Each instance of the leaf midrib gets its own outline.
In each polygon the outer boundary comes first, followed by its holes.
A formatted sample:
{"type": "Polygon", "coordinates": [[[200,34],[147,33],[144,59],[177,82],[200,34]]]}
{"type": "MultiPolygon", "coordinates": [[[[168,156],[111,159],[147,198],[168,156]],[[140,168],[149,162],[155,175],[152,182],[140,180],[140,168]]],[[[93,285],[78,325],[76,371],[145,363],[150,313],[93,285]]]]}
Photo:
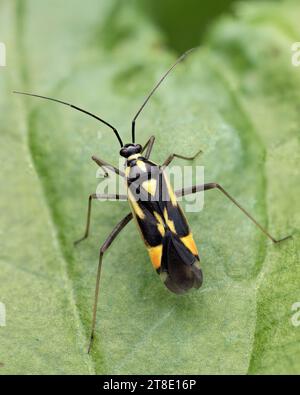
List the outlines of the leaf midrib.
{"type": "MultiPolygon", "coordinates": [[[[58,252],[58,256],[64,264],[63,269],[67,280],[68,288],[67,294],[74,313],[74,320],[81,339],[83,339],[82,344],[84,350],[87,350],[88,341],[82,320],[81,320],[76,301],[76,297],[74,291],[73,283],[70,276],[68,268],[68,262],[60,238],[58,237],[59,231],[55,222],[52,208],[49,202],[43,182],[35,162],[30,142],[30,121],[34,110],[30,108],[28,101],[22,101],[22,106],[24,110],[25,126],[25,147],[28,155],[28,160],[32,166],[36,175],[37,180],[39,180],[38,187],[41,191],[41,195],[45,204],[51,228],[51,233],[53,237],[53,246],[58,252]]],[[[26,4],[21,0],[16,0],[15,7],[15,15],[16,47],[18,50],[19,58],[23,60],[18,63],[18,70],[20,77],[20,82],[23,90],[27,92],[29,71],[27,56],[23,40],[25,36],[26,4]]],[[[96,374],[95,365],[91,354],[89,354],[88,359],[89,360],[88,367],[89,373],[94,375],[96,374]]]]}

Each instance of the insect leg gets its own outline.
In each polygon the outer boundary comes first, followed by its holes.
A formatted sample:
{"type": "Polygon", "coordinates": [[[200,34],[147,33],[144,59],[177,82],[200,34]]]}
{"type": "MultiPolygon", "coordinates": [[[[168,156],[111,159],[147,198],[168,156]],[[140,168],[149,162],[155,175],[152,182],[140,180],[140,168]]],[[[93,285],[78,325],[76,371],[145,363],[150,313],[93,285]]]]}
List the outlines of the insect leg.
{"type": "Polygon", "coordinates": [[[90,340],[88,349],[88,353],[90,352],[92,345],[94,337],[95,328],[97,311],[97,307],[99,294],[99,290],[101,270],[103,256],[105,252],[110,246],[117,236],[125,226],[129,223],[132,218],[132,213],[129,213],[116,225],[112,231],[103,244],[100,249],[99,256],[99,261],[97,273],[95,292],[93,312],[92,325],[90,340]]]}
{"type": "Polygon", "coordinates": [[[213,189],[218,189],[250,219],[268,238],[272,240],[273,243],[278,243],[287,239],[291,238],[292,236],[290,235],[280,239],[276,239],[261,225],[254,219],[252,215],[247,211],[218,183],[208,183],[206,184],[193,186],[188,188],[184,188],[177,191],[176,192],[176,196],[181,197],[179,196],[184,196],[202,191],[213,189]]]}
{"type": "Polygon", "coordinates": [[[155,140],[155,136],[151,136],[149,140],[147,141],[142,150],[141,152],[142,154],[147,147],[147,149],[145,154],[145,158],[148,159],[149,159],[151,152],[152,151],[155,140]]]}
{"type": "Polygon", "coordinates": [[[90,222],[92,204],[92,200],[117,200],[126,201],[128,196],[124,195],[119,195],[117,194],[113,195],[101,194],[103,195],[95,194],[90,194],[88,200],[88,205],[87,218],[85,231],[83,237],[82,237],[74,242],[74,245],[76,245],[87,238],[89,234],[90,222]]]}
{"type": "Polygon", "coordinates": [[[173,160],[175,157],[187,160],[192,160],[196,158],[201,152],[202,154],[202,150],[199,150],[194,156],[190,157],[188,157],[174,153],[168,156],[168,157],[161,166],[163,167],[167,167],[173,160]]]}
{"type": "Polygon", "coordinates": [[[103,171],[104,169],[105,175],[106,178],[108,175],[106,169],[108,169],[117,174],[123,177],[125,177],[125,174],[120,170],[112,165],[101,159],[93,155],[92,158],[97,164],[100,168],[101,167],[103,171]]]}

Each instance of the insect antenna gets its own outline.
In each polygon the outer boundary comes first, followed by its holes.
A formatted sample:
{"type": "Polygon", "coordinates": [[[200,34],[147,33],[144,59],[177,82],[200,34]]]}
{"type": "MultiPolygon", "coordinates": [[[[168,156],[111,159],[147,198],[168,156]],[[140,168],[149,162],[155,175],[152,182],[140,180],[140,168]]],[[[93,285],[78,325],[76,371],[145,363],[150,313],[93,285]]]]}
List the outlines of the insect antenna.
{"type": "Polygon", "coordinates": [[[98,120],[104,124],[112,129],[119,142],[121,147],[123,147],[123,143],[121,138],[116,128],[114,127],[109,123],[94,114],[91,113],[77,106],[67,102],[60,100],[40,95],[29,93],[21,92],[17,91],[13,91],[13,93],[25,95],[39,98],[56,102],[63,104],[81,112],[82,112],[98,120]]]}
{"type": "Polygon", "coordinates": [[[135,143],[135,122],[137,118],[149,100],[150,98],[168,75],[175,67],[175,66],[183,60],[188,54],[192,52],[195,48],[192,48],[187,51],[180,56],[176,61],[167,71],[161,78],[153,88],[149,94],[146,98],[143,103],[134,117],[132,121],[132,142],[135,143]]]}

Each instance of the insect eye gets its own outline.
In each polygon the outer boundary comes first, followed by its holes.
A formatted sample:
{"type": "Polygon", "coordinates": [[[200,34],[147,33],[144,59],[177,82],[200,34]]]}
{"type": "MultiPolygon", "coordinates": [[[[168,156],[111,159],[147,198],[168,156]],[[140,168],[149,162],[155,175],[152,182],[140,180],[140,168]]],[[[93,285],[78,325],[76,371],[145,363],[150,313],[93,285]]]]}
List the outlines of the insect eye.
{"type": "Polygon", "coordinates": [[[126,148],[122,148],[120,151],[120,155],[124,157],[127,157],[128,155],[128,150],[126,148]]]}
{"type": "Polygon", "coordinates": [[[139,144],[137,144],[136,147],[136,153],[140,153],[142,149],[142,146],[139,144]]]}

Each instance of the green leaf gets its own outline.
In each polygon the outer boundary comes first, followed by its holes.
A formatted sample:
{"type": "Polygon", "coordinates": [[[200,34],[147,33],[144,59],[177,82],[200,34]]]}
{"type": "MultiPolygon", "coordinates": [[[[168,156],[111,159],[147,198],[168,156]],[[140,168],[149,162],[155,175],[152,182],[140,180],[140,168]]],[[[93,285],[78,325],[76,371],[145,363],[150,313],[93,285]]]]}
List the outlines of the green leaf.
{"type": "Polygon", "coordinates": [[[6,327],[0,327],[0,372],[5,374],[44,373],[94,373],[94,365],[84,351],[86,346],[83,326],[76,308],[73,286],[66,272],[66,263],[62,256],[54,225],[49,210],[28,146],[26,113],[21,102],[12,97],[11,91],[22,84],[21,72],[16,72],[20,58],[20,48],[15,38],[15,29],[17,25],[18,13],[12,6],[12,2],[2,1],[0,15],[1,39],[5,42],[7,50],[7,67],[0,70],[0,79],[1,93],[0,97],[1,115],[1,197],[0,201],[1,213],[1,254],[0,258],[1,274],[0,302],[6,305],[6,327]]]}
{"type": "Polygon", "coordinates": [[[299,160],[300,144],[299,137],[300,69],[291,65],[291,45],[299,40],[300,29],[297,16],[300,10],[299,3],[292,1],[281,4],[261,4],[249,7],[244,5],[238,8],[239,22],[226,19],[212,32],[210,42],[215,51],[222,50],[222,75],[226,78],[247,115],[252,120],[257,136],[265,150],[264,177],[266,181],[265,200],[270,229],[277,229],[277,233],[294,231],[294,239],[281,249],[281,254],[276,254],[276,248],[269,248],[266,252],[263,266],[257,278],[257,316],[252,355],[249,367],[249,373],[300,373],[300,329],[292,325],[292,305],[299,301],[299,281],[300,277],[299,260],[299,227],[300,223],[299,210],[299,160]],[[235,51],[235,57],[230,56],[235,51]]]}
{"type": "MultiPolygon", "coordinates": [[[[0,300],[7,307],[7,327],[0,327],[1,373],[247,373],[300,372],[299,347],[300,330],[291,324],[291,305],[299,300],[298,234],[299,218],[297,214],[299,190],[299,69],[292,68],[290,61],[290,45],[300,32],[294,16],[299,7],[293,2],[263,6],[257,3],[237,7],[237,17],[221,19],[207,36],[205,45],[190,56],[164,84],[137,121],[137,139],[143,144],[152,133],[157,136],[152,159],[159,164],[172,152],[190,154],[201,148],[205,152],[192,165],[205,165],[205,181],[220,183],[278,238],[292,232],[295,239],[275,247],[218,191],[205,192],[205,207],[201,213],[186,213],[201,254],[205,282],[200,290],[179,297],[167,291],[154,271],[133,222],[120,234],[104,258],[95,343],[91,355],[86,354],[91,321],[91,314],[99,248],[113,227],[129,210],[126,202],[94,202],[90,238],[74,249],[73,242],[84,230],[88,194],[94,192],[100,180],[96,178],[97,167],[89,158],[94,154],[118,166],[118,144],[111,131],[95,121],[57,104],[38,102],[34,99],[10,97],[11,89],[23,89],[67,100],[98,114],[118,128],[126,142],[130,139],[130,121],[146,94],[176,57],[163,48],[164,39],[150,19],[131,3],[90,1],[89,8],[77,0],[55,7],[52,2],[21,1],[14,3],[2,0],[1,5],[1,36],[9,49],[11,66],[0,71],[1,103],[3,109],[1,154],[3,191],[0,201],[3,217],[0,300]]],[[[175,165],[188,165],[178,160],[175,165]]]]}

